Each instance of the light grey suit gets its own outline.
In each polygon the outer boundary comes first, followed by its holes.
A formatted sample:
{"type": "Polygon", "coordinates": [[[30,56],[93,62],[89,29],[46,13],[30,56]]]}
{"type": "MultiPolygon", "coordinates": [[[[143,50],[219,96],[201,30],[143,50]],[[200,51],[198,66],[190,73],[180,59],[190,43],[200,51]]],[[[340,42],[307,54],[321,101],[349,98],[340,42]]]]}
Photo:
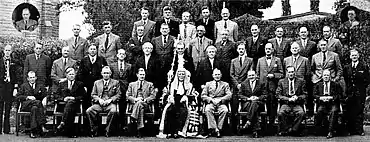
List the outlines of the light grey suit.
{"type": "Polygon", "coordinates": [[[108,45],[109,46],[105,47],[105,43],[107,35],[108,34],[103,34],[95,38],[95,41],[98,46],[98,53],[97,55],[102,57],[105,58],[108,63],[109,63],[113,62],[117,54],[118,49],[122,48],[121,45],[120,41],[120,37],[119,36],[112,33],[110,33],[108,39],[108,45]]]}
{"type": "Polygon", "coordinates": [[[148,39],[150,40],[154,37],[155,27],[155,22],[148,19],[147,23],[145,25],[143,20],[141,20],[134,22],[134,24],[132,32],[132,37],[137,37],[137,27],[144,25],[144,33],[143,32],[143,37],[148,39]]]}
{"type": "Polygon", "coordinates": [[[216,43],[220,41],[221,41],[221,32],[224,30],[227,30],[229,34],[229,40],[234,42],[238,41],[238,24],[236,22],[229,20],[226,21],[226,29],[225,28],[225,22],[224,20],[220,20],[220,21],[215,22],[215,28],[214,33],[216,41],[214,42],[216,43]]]}
{"type": "Polygon", "coordinates": [[[76,69],[77,68],[76,64],[76,60],[75,60],[71,58],[67,58],[67,62],[65,66],[64,67],[63,57],[60,58],[54,61],[52,66],[51,73],[51,78],[53,82],[53,87],[57,87],[59,84],[59,80],[63,78],[66,78],[65,72],[66,70],[67,69],[71,67],[76,69]]]}
{"type": "Polygon", "coordinates": [[[311,68],[308,58],[304,57],[299,55],[294,63],[294,61],[293,55],[285,58],[284,59],[284,64],[283,62],[284,69],[285,69],[290,66],[293,66],[295,68],[296,72],[295,76],[298,78],[300,78],[306,81],[308,81],[307,78],[311,73],[310,66],[311,68]]]}
{"type": "Polygon", "coordinates": [[[323,52],[316,53],[312,58],[311,67],[311,69],[313,73],[312,78],[312,82],[315,83],[319,82],[322,78],[322,76],[323,70],[328,69],[330,70],[332,79],[336,80],[338,81],[341,77],[343,73],[343,71],[339,58],[338,54],[331,51],[326,51],[326,59],[323,63],[323,52]]]}
{"type": "Polygon", "coordinates": [[[228,109],[227,104],[232,97],[232,93],[230,89],[229,85],[227,82],[221,81],[217,82],[220,83],[216,89],[216,81],[211,81],[206,83],[205,87],[202,92],[201,95],[202,100],[207,104],[205,108],[205,113],[207,118],[208,128],[209,129],[216,129],[222,130],[224,122],[224,121],[229,110],[228,109]],[[216,98],[221,100],[219,104],[214,104],[210,101],[216,98]],[[219,115],[217,123],[214,117],[214,112],[218,112],[219,115]]]}
{"type": "Polygon", "coordinates": [[[207,47],[210,45],[212,45],[212,40],[209,39],[205,37],[202,38],[202,43],[200,43],[200,40],[198,36],[197,38],[195,38],[190,41],[189,48],[187,50],[189,57],[192,57],[193,59],[194,67],[197,68],[198,64],[202,58],[206,58],[207,57],[206,52],[207,47]]]}
{"type": "Polygon", "coordinates": [[[139,129],[144,127],[144,112],[145,110],[149,110],[151,109],[146,109],[150,106],[147,104],[149,104],[156,98],[156,94],[154,90],[154,86],[153,83],[145,81],[142,82],[142,87],[140,84],[140,81],[136,81],[130,83],[126,93],[126,96],[130,104],[128,110],[132,110],[131,117],[135,118],[137,121],[137,128],[139,129]],[[145,101],[137,102],[135,101],[136,97],[137,99],[138,97],[142,97],[144,100],[145,101]]]}
{"type": "Polygon", "coordinates": [[[65,45],[69,47],[69,57],[70,57],[75,60],[79,62],[80,61],[81,61],[83,57],[87,55],[88,49],[88,41],[86,39],[79,36],[77,39],[77,43],[75,43],[76,37],[74,36],[65,41],[65,45]]]}

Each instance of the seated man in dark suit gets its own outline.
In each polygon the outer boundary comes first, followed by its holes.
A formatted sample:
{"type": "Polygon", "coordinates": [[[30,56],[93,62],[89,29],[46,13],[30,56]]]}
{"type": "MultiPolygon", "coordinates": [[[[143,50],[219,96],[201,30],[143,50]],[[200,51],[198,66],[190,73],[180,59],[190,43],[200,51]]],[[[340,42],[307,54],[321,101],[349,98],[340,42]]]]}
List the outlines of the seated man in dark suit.
{"type": "Polygon", "coordinates": [[[149,111],[150,111],[149,106],[150,103],[154,100],[156,95],[153,83],[146,81],[145,80],[145,70],[142,68],[140,68],[137,74],[138,80],[130,83],[126,93],[126,96],[129,102],[129,103],[133,104],[130,109],[132,109],[132,113],[131,116],[137,124],[137,128],[138,132],[137,137],[141,137],[142,135],[142,128],[144,128],[144,112],[149,111]]]}
{"type": "Polygon", "coordinates": [[[30,112],[30,127],[31,131],[30,136],[32,138],[37,138],[36,133],[39,132],[39,131],[41,127],[42,132],[48,132],[48,131],[44,126],[46,123],[46,118],[44,112],[44,107],[42,103],[43,98],[46,96],[46,90],[43,84],[36,83],[37,77],[36,78],[36,73],[32,71],[31,70],[28,74],[27,79],[28,81],[24,83],[20,86],[19,91],[17,95],[18,101],[19,99],[22,103],[21,111],[30,112]]]}
{"type": "Polygon", "coordinates": [[[322,128],[324,119],[326,120],[326,115],[329,115],[329,124],[327,138],[332,138],[335,132],[336,123],[338,122],[338,114],[342,90],[341,86],[337,83],[333,81],[331,81],[331,74],[329,69],[325,69],[323,72],[323,82],[320,82],[315,85],[314,90],[314,96],[318,105],[316,117],[316,124],[315,124],[317,128],[322,128]]]}
{"type": "Polygon", "coordinates": [[[279,81],[277,91],[276,89],[276,94],[282,103],[281,107],[279,108],[278,115],[281,129],[278,135],[285,135],[288,133],[294,134],[298,134],[299,125],[300,125],[303,119],[305,113],[302,107],[302,105],[304,102],[306,98],[307,94],[305,82],[303,79],[296,78],[295,75],[295,69],[293,66],[289,66],[288,68],[287,66],[287,77],[279,81]],[[288,115],[289,116],[293,114],[294,116],[293,122],[287,122],[288,115]]]}
{"type": "Polygon", "coordinates": [[[86,94],[86,91],[82,82],[78,81],[75,80],[76,72],[77,71],[73,68],[68,68],[65,73],[66,75],[67,80],[63,82],[60,83],[57,91],[56,98],[58,100],[66,102],[63,113],[63,118],[59,126],[57,127],[58,131],[62,131],[62,130],[65,126],[65,131],[67,135],[68,136],[72,138],[76,138],[78,133],[76,130],[73,122],[78,110],[80,102],[86,94]]]}
{"type": "Polygon", "coordinates": [[[256,77],[256,72],[252,70],[248,71],[248,79],[241,83],[241,86],[239,90],[239,98],[240,98],[242,102],[241,109],[242,112],[248,112],[248,113],[245,124],[242,129],[245,129],[249,127],[250,124],[252,127],[253,134],[252,135],[253,138],[258,138],[259,136],[258,131],[260,131],[261,130],[260,125],[258,119],[260,107],[262,105],[262,101],[267,97],[267,91],[265,88],[265,84],[264,84],[258,80],[256,80],[257,76],[256,77]]]}
{"type": "Polygon", "coordinates": [[[90,123],[91,131],[91,137],[93,137],[97,136],[98,125],[97,122],[97,118],[101,112],[108,112],[107,121],[106,132],[104,136],[109,137],[112,130],[111,128],[114,123],[115,118],[118,114],[117,110],[117,102],[120,98],[121,94],[120,88],[119,81],[110,78],[112,72],[109,66],[104,66],[101,72],[103,79],[98,80],[94,82],[94,84],[91,95],[94,104],[86,110],[86,113],[90,123]]]}
{"type": "Polygon", "coordinates": [[[232,96],[232,92],[231,91],[228,83],[221,80],[222,72],[218,69],[214,69],[213,72],[213,76],[214,80],[212,81],[207,82],[201,94],[201,97],[203,101],[207,103],[205,110],[206,118],[207,116],[208,129],[212,129],[212,130],[218,138],[222,136],[221,135],[220,130],[222,130],[224,122],[227,116],[226,115],[229,111],[228,107],[227,106],[228,101],[230,101],[232,96]],[[218,120],[217,122],[214,116],[216,111],[220,115],[218,116],[218,120]]]}

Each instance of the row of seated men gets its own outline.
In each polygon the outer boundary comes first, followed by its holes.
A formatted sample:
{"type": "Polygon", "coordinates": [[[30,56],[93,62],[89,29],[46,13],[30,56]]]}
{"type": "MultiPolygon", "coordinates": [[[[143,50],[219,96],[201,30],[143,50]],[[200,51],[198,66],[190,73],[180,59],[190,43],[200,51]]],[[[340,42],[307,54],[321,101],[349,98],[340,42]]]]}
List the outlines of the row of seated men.
{"type": "MultiPolygon", "coordinates": [[[[261,77],[261,72],[267,71],[268,70],[261,71],[260,67],[262,63],[260,62],[265,62],[267,65],[269,73],[265,75],[266,79],[269,78],[271,79],[271,77],[280,76],[279,78],[282,78],[283,74],[281,62],[277,57],[273,57],[271,58],[275,58],[273,62],[270,62],[274,59],[270,59],[267,57],[271,56],[274,51],[274,48],[272,48],[271,44],[266,44],[265,49],[266,55],[268,56],[260,58],[258,63],[257,64],[257,71],[253,72],[259,77],[259,81],[267,85],[261,85],[267,87],[263,90],[267,92],[268,92],[266,96],[267,100],[269,100],[269,96],[271,98],[279,98],[282,100],[288,101],[290,104],[290,101],[304,100],[304,99],[306,95],[305,92],[307,91],[302,90],[303,93],[302,93],[298,95],[290,95],[294,97],[292,97],[288,99],[285,97],[280,97],[279,92],[277,91],[281,91],[279,87],[282,85],[286,87],[289,86],[290,91],[285,90],[285,93],[290,93],[294,92],[292,88],[298,88],[303,89],[306,87],[300,87],[299,85],[297,86],[295,81],[290,82],[284,85],[282,84],[277,84],[276,86],[277,90],[271,90],[271,85],[273,85],[272,83],[264,81],[263,77],[261,77]],[[271,71],[276,71],[274,72],[269,72],[271,71]],[[301,96],[299,97],[296,96],[301,96]]],[[[105,92],[103,91],[106,91],[103,86],[105,86],[106,82],[102,81],[100,82],[100,86],[104,88],[98,89],[94,88],[98,81],[96,81],[93,88],[91,92],[92,98],[93,100],[98,102],[101,105],[94,105],[87,110],[87,115],[91,123],[90,122],[91,127],[92,135],[96,135],[96,130],[97,128],[95,123],[96,119],[97,118],[93,116],[96,115],[98,111],[109,110],[113,113],[109,113],[109,119],[107,120],[113,120],[113,116],[118,112],[111,111],[113,110],[117,110],[116,108],[111,106],[112,105],[107,105],[115,101],[120,97],[122,93],[120,92],[121,88],[119,85],[113,85],[113,93],[105,92]],[[110,97],[108,97],[101,94],[108,93],[110,97]],[[95,95],[95,93],[97,94],[99,95],[95,95]]],[[[218,93],[222,93],[219,95],[225,95],[229,97],[221,97],[226,99],[227,100],[218,99],[212,99],[213,96],[214,98],[215,92],[205,95],[209,95],[212,97],[211,98],[204,97],[203,99],[207,101],[206,102],[215,104],[217,108],[218,108],[217,104],[224,103],[228,100],[232,98],[234,99],[236,97],[230,97],[231,92],[227,91],[218,92],[216,84],[216,89],[212,87],[208,89],[212,89],[218,93]]],[[[177,67],[175,67],[175,71],[176,70],[183,68],[188,68],[188,66],[186,66],[187,61],[183,59],[184,58],[179,55],[183,55],[185,45],[183,44],[177,44],[177,54],[178,52],[177,61],[173,59],[175,66],[177,63],[177,67]]],[[[216,59],[214,55],[215,55],[217,49],[213,46],[209,46],[207,49],[207,53],[208,59],[204,60],[202,60],[203,62],[207,61],[211,61],[210,65],[211,67],[210,72],[213,75],[211,80],[208,81],[216,80],[214,74],[215,64],[212,64],[212,59],[216,59]]],[[[207,114],[207,106],[206,108],[207,120],[209,121],[213,121],[213,124],[212,122],[208,122],[208,128],[214,129],[215,133],[216,136],[220,136],[220,131],[218,130],[222,129],[222,124],[224,123],[220,123],[216,126],[211,116],[207,114]]],[[[250,68],[245,70],[249,71],[247,70],[253,70],[252,68],[253,64],[252,63],[252,59],[244,56],[244,61],[248,62],[244,62],[238,58],[234,58],[236,59],[232,61],[234,61],[238,59],[243,62],[240,62],[235,64],[241,67],[248,63],[250,68]]],[[[91,61],[91,63],[94,63],[95,58],[89,58],[92,57],[90,56],[99,58],[100,57],[94,55],[94,54],[97,48],[93,45],[89,47],[89,49],[90,57],[86,57],[85,59],[91,61]]],[[[143,45],[143,49],[145,54],[149,54],[152,49],[151,43],[147,43],[143,45]]],[[[112,73],[111,69],[109,67],[109,71],[107,71],[103,72],[103,67],[101,73],[103,79],[109,79],[112,73]]],[[[354,50],[352,51],[351,52],[351,59],[353,59],[358,65],[358,51],[354,50]]],[[[243,56],[239,56],[242,58],[245,53],[245,45],[241,43],[238,47],[238,52],[243,56]]],[[[121,49],[120,48],[119,53],[117,56],[120,61],[123,61],[125,54],[125,50],[121,49]]],[[[293,54],[293,55],[297,55],[299,51],[299,50],[298,46],[293,43],[292,46],[291,50],[293,54]]],[[[198,77],[203,77],[207,75],[206,71],[208,70],[206,69],[199,69],[199,68],[204,65],[200,65],[197,70],[196,73],[198,76],[199,72],[203,72],[204,74],[198,77]]],[[[287,129],[288,132],[296,132],[299,123],[301,119],[297,119],[297,123],[291,129],[287,129]]],[[[320,41],[321,52],[322,51],[326,51],[326,41],[320,41]]],[[[63,48],[62,51],[64,56],[60,59],[70,59],[64,57],[68,56],[68,52],[67,48],[63,48]]],[[[201,90],[198,92],[202,92],[202,96],[203,96],[205,91],[204,87],[205,88],[207,89],[207,84],[210,85],[207,80],[207,82],[203,84],[205,84],[205,86],[200,86],[201,90]]],[[[77,74],[84,76],[83,75],[85,74],[82,74],[84,69],[83,64],[80,64],[80,66],[79,70],[77,74]]],[[[218,79],[221,79],[221,75],[223,71],[222,66],[218,66],[222,69],[221,70],[217,70],[219,73],[218,79]]],[[[289,105],[285,106],[283,104],[284,108],[279,110],[282,110],[289,112],[289,105]]],[[[65,78],[60,79],[60,85],[67,81],[68,79],[67,75],[64,81],[63,79],[65,78]]],[[[110,130],[110,122],[107,127],[107,131],[106,135],[109,136],[110,130]]],[[[259,136],[258,132],[258,128],[257,128],[253,135],[254,137],[258,137],[259,136]]],[[[133,99],[135,100],[132,102],[140,101],[141,99],[146,100],[143,102],[147,101],[145,97],[140,99],[133,99]]],[[[329,138],[333,136],[333,132],[331,130],[328,134],[329,138]]],[[[296,67],[292,66],[294,69],[294,73],[299,74],[298,69],[296,72],[296,67]]],[[[124,69],[118,71],[119,75],[123,75],[123,71],[124,69]]],[[[74,98],[72,99],[68,97],[63,99],[67,101],[70,100],[74,100],[74,98]]],[[[65,122],[63,121],[61,124],[58,128],[62,128],[65,122]]],[[[333,77],[332,71],[328,70],[330,74],[330,78],[333,77]]],[[[275,110],[271,107],[272,108],[267,110],[271,113],[275,110]]],[[[252,100],[256,100],[256,96],[251,99],[248,96],[248,100],[252,100]]],[[[294,111],[295,112],[297,111],[298,114],[302,114],[302,111],[299,111],[300,109],[294,111]]],[[[245,123],[246,127],[252,122],[250,122],[246,121],[245,123]]],[[[35,47],[35,51],[37,54],[37,48],[42,48],[38,46],[35,47]]],[[[243,88],[241,84],[236,87],[237,88],[243,88]]],[[[57,65],[58,60],[56,61],[55,61],[53,66],[57,65]]],[[[65,86],[69,85],[70,86],[74,82],[70,82],[65,86]]],[[[354,76],[352,77],[348,80],[353,81],[354,76]]],[[[58,86],[56,90],[60,90],[60,88],[64,88],[63,87],[59,87],[58,86]]],[[[32,84],[28,85],[28,84],[24,85],[29,87],[33,85],[32,84]]],[[[29,100],[36,99],[31,97],[27,99],[29,100]]],[[[123,85],[125,84],[124,82],[120,82],[119,84],[123,85]]],[[[37,125],[37,122],[45,122],[43,121],[34,121],[37,125]]],[[[359,73],[363,74],[364,73],[362,69],[359,73]]],[[[282,135],[286,133],[287,132],[283,131],[281,133],[282,135]]],[[[32,132],[30,136],[35,137],[35,136],[32,132]]],[[[322,72],[322,78],[324,78],[324,72],[322,72]]],[[[266,103],[271,105],[272,101],[270,102],[266,101],[268,102],[266,103]]],[[[229,84],[227,82],[223,82],[228,86],[229,84]]],[[[76,74],[76,72],[73,68],[73,73],[76,74]]],[[[332,94],[342,94],[340,93],[329,93],[332,94]]],[[[124,66],[118,64],[116,64],[120,66],[119,68],[124,66]]],[[[40,106],[39,103],[34,103],[38,105],[35,106],[40,106]]],[[[219,121],[223,122],[223,119],[219,119],[219,121]]],[[[355,123],[357,122],[352,122],[348,121],[348,123],[355,123]]],[[[100,58],[101,59],[104,63],[104,58],[100,58]]],[[[86,80],[80,80],[87,83],[86,80]]],[[[56,91],[55,95],[56,94],[61,91],[56,91]]],[[[336,99],[341,97],[332,97],[336,99]]],[[[352,65],[348,67],[351,67],[356,68],[356,66],[352,67],[352,65]]],[[[363,133],[363,129],[360,134],[362,135],[363,133]]],[[[279,115],[283,112],[279,111],[279,115]]],[[[134,117],[132,117],[138,119],[138,116],[134,117]]],[[[141,69],[145,71],[144,67],[141,69]]],[[[296,82],[299,84],[300,80],[296,82]]],[[[172,134],[175,135],[174,138],[178,134],[172,134]]],[[[289,66],[290,65],[287,65],[287,70],[289,66]]],[[[321,92],[317,95],[320,96],[321,92]]],[[[326,98],[326,99],[331,97],[323,97],[326,98]]],[[[87,70],[88,72],[90,71],[91,73],[91,70],[87,70]]],[[[289,73],[288,69],[286,73],[289,73]]],[[[117,82],[113,84],[117,84],[119,83],[117,82]]],[[[304,82],[300,84],[304,85],[304,82]]],[[[231,88],[229,87],[225,87],[229,89],[231,88]]],[[[69,89],[64,89],[64,91],[65,91],[69,89]]],[[[23,91],[19,91],[21,95],[21,93],[23,91]]],[[[319,96],[318,100],[321,100],[319,96]]],[[[68,64],[67,60],[65,63],[68,64]]],[[[218,110],[222,112],[222,107],[221,110],[218,110]]],[[[254,105],[250,105],[249,107],[250,107],[254,105]]],[[[361,130],[363,128],[360,128],[360,132],[361,130]]],[[[301,80],[304,78],[300,78],[301,80]]],[[[355,86],[357,85],[353,85],[351,86],[355,86]]],[[[241,89],[238,91],[242,90],[244,89],[241,89]]],[[[339,91],[337,92],[341,92],[343,91],[339,91]]],[[[174,112],[178,112],[180,111],[176,111],[174,112]]],[[[140,127],[143,125],[139,125],[140,127]]],[[[286,126],[288,125],[284,125],[282,126],[286,126]]],[[[169,132],[173,132],[175,131],[171,131],[169,132]]],[[[67,72],[65,73],[68,73],[68,69],[67,72]]],[[[335,82],[337,81],[332,80],[335,82]]],[[[334,55],[336,55],[335,52],[334,55]]],[[[33,74],[35,74],[34,71],[33,74]]],[[[342,89],[342,87],[339,88],[342,89]]],[[[162,137],[161,134],[160,137],[162,137]]],[[[302,81],[305,82],[307,81],[302,81]]],[[[365,83],[367,82],[362,82],[365,83]]],[[[129,87],[130,89],[130,84],[129,87]]],[[[334,88],[336,87],[331,87],[334,88]]],[[[193,89],[196,90],[198,89],[193,89]]],[[[154,91],[149,91],[152,92],[154,91]]],[[[77,93],[80,94],[82,93],[77,93]]],[[[357,95],[359,94],[354,94],[357,95]]],[[[357,96],[352,96],[355,97],[357,96]]],[[[244,97],[239,97],[242,98],[244,97]]],[[[35,111],[37,110],[32,110],[35,111]]],[[[180,117],[183,118],[185,117],[180,117]]],[[[251,116],[250,119],[252,118],[251,116]]],[[[249,120],[252,121],[254,120],[249,120]]],[[[169,121],[172,122],[174,121],[169,121]]],[[[282,123],[284,122],[283,120],[282,123]]],[[[281,129],[284,130],[286,129],[281,129]]],[[[217,98],[217,94],[216,97],[217,98]]]]}

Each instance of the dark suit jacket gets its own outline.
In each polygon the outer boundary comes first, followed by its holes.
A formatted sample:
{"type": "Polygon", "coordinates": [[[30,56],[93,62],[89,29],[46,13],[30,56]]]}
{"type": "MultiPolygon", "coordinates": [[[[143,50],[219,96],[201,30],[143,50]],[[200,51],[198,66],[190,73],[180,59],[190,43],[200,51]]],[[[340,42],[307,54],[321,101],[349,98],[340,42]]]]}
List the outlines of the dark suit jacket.
{"type": "Polygon", "coordinates": [[[246,42],[246,46],[247,44],[246,50],[247,56],[253,58],[254,64],[256,65],[259,58],[265,56],[265,45],[267,42],[267,38],[263,37],[264,36],[259,36],[256,42],[254,44],[253,42],[253,38],[251,37],[247,37],[246,42]],[[252,48],[254,48],[255,52],[253,52],[252,48]]]}
{"type": "Polygon", "coordinates": [[[81,62],[82,58],[88,54],[88,41],[86,39],[79,36],[77,40],[77,45],[75,42],[76,37],[74,36],[65,41],[65,45],[69,47],[69,54],[71,58],[79,62],[80,60],[81,62]]]}
{"type": "MultiPolygon", "coordinates": [[[[342,89],[341,87],[338,83],[331,81],[330,82],[330,96],[333,96],[333,101],[338,104],[339,104],[339,102],[342,97],[341,95],[344,93],[342,93],[342,89]]],[[[314,87],[313,93],[315,99],[316,98],[318,102],[320,100],[318,99],[322,96],[327,96],[325,95],[324,94],[324,82],[318,82],[314,87]]]]}
{"type": "Polygon", "coordinates": [[[139,41],[139,40],[137,36],[135,37],[131,37],[129,40],[129,41],[126,46],[126,51],[130,54],[126,57],[128,61],[132,64],[134,63],[139,56],[143,55],[142,46],[145,42],[149,42],[152,40],[147,37],[142,37],[142,41],[139,41]]]}
{"type": "Polygon", "coordinates": [[[242,67],[241,65],[240,67],[240,59],[238,56],[231,61],[230,73],[231,79],[233,83],[232,85],[235,87],[239,84],[247,80],[247,73],[248,71],[253,69],[253,59],[245,56],[242,67]]]}
{"type": "Polygon", "coordinates": [[[59,100],[63,100],[64,98],[68,96],[75,97],[75,101],[78,102],[83,99],[86,95],[86,92],[84,88],[84,84],[80,81],[76,81],[76,79],[74,82],[71,90],[68,89],[68,81],[67,81],[60,83],[56,94],[55,95],[55,99],[59,100]]]}
{"type": "Polygon", "coordinates": [[[266,57],[263,57],[259,59],[257,64],[256,71],[257,75],[259,78],[259,80],[267,85],[268,85],[268,87],[267,89],[271,92],[275,92],[279,79],[283,78],[284,74],[284,70],[282,66],[281,60],[278,58],[273,56],[271,60],[271,63],[269,67],[267,63],[266,57]],[[267,78],[268,73],[269,74],[274,74],[274,78],[270,79],[267,78]]]}
{"type": "MultiPolygon", "coordinates": [[[[194,84],[198,87],[200,88],[200,86],[205,84],[205,83],[213,80],[213,76],[212,76],[214,67],[215,68],[219,68],[217,69],[221,70],[222,74],[224,74],[224,68],[223,64],[219,59],[215,58],[214,57],[213,69],[209,59],[210,58],[205,58],[201,60],[196,71],[196,79],[195,77],[196,82],[194,84]]],[[[223,78],[222,79],[223,81],[223,78]]]]}
{"type": "Polygon", "coordinates": [[[205,27],[206,31],[205,35],[204,36],[213,41],[215,41],[214,32],[215,21],[212,19],[208,19],[208,23],[206,23],[208,24],[204,23],[203,19],[200,19],[196,21],[195,24],[196,27],[200,25],[203,25],[205,27]]]}
{"type": "Polygon", "coordinates": [[[45,86],[51,85],[50,78],[52,63],[51,59],[47,56],[43,54],[40,55],[40,59],[36,60],[36,55],[34,54],[29,54],[28,56],[27,54],[25,61],[24,60],[24,65],[23,74],[24,82],[27,82],[27,75],[29,71],[32,71],[36,72],[37,79],[37,83],[47,85],[45,86]]]}
{"type": "Polygon", "coordinates": [[[291,44],[289,40],[283,37],[281,42],[280,45],[279,47],[279,45],[276,38],[275,37],[273,38],[268,40],[269,43],[272,43],[274,48],[275,48],[274,53],[275,56],[281,58],[279,59],[284,59],[286,57],[290,56],[291,54],[290,50],[287,49],[290,49],[290,44],[291,44]]]}
{"type": "MultiPolygon", "coordinates": [[[[151,55],[148,61],[147,69],[145,71],[146,73],[146,75],[145,80],[146,80],[153,83],[156,88],[157,86],[158,77],[157,73],[160,69],[159,68],[159,62],[157,57],[152,55],[151,55]]],[[[145,59],[144,55],[142,56],[141,56],[136,60],[134,69],[135,75],[139,68],[143,68],[145,69],[145,59]]],[[[137,77],[133,78],[136,79],[137,79],[137,77]]]]}
{"type": "Polygon", "coordinates": [[[127,87],[129,83],[129,82],[133,81],[133,76],[135,76],[132,69],[132,65],[126,62],[124,64],[124,70],[121,74],[119,67],[118,69],[118,61],[116,61],[112,63],[107,64],[111,67],[112,73],[111,77],[116,80],[120,81],[121,85],[124,85],[120,87],[124,87],[124,89],[125,91],[127,87]]]}
{"type": "Polygon", "coordinates": [[[344,68],[343,74],[346,85],[347,86],[345,92],[346,90],[347,97],[358,96],[365,98],[366,96],[366,89],[370,82],[370,77],[369,68],[367,64],[365,64],[361,61],[357,64],[356,68],[352,68],[352,63],[345,65],[344,68]]]}
{"type": "Polygon", "coordinates": [[[0,100],[7,101],[9,101],[13,98],[13,94],[9,93],[7,93],[10,89],[12,93],[13,90],[15,89],[13,88],[15,84],[21,85],[22,82],[22,78],[18,75],[21,75],[17,73],[20,73],[21,69],[21,66],[16,64],[14,59],[12,58],[10,59],[9,66],[9,74],[10,78],[11,88],[7,88],[3,87],[4,81],[6,77],[5,70],[6,70],[5,65],[4,57],[0,56],[0,100]],[[8,90],[5,90],[6,89],[8,90]]]}
{"type": "Polygon", "coordinates": [[[27,109],[31,109],[28,107],[32,107],[33,106],[29,106],[31,102],[31,100],[26,100],[27,96],[34,96],[36,99],[41,101],[46,95],[46,90],[43,84],[40,84],[36,83],[35,88],[34,90],[29,83],[28,84],[28,80],[27,82],[23,83],[19,88],[17,96],[17,99],[22,102],[22,106],[21,110],[27,109]]]}
{"type": "MultiPolygon", "coordinates": [[[[154,37],[155,26],[155,22],[148,19],[147,23],[144,26],[144,32],[143,36],[148,39],[150,40],[151,39],[154,37]]],[[[134,26],[133,28],[131,37],[136,37],[137,35],[137,28],[138,26],[142,26],[144,24],[142,20],[141,20],[134,22],[134,26]]]]}
{"type": "Polygon", "coordinates": [[[89,56],[86,56],[86,57],[82,59],[80,64],[79,71],[77,76],[78,80],[83,82],[85,86],[85,87],[90,88],[92,87],[94,82],[97,80],[102,78],[101,73],[102,68],[105,66],[107,66],[107,63],[105,59],[99,56],[98,55],[94,64],[91,63],[89,56]]]}
{"type": "MultiPolygon", "coordinates": [[[[306,97],[307,97],[307,93],[306,84],[304,80],[297,78],[295,78],[294,81],[294,90],[295,94],[298,98],[296,102],[298,103],[302,103],[304,102],[306,97]]],[[[286,102],[291,97],[289,94],[289,82],[288,78],[284,78],[284,79],[279,80],[278,86],[276,90],[276,95],[281,101],[285,101],[286,102]]]]}
{"type": "MultiPolygon", "coordinates": [[[[142,84],[142,87],[143,99],[146,99],[147,104],[148,103],[152,101],[156,98],[156,93],[155,95],[154,87],[153,83],[149,82],[144,80],[142,84]]],[[[140,81],[135,81],[130,83],[126,93],[126,96],[129,102],[131,103],[135,103],[135,101],[134,99],[138,98],[138,92],[140,85],[140,81]]]]}
{"type": "Polygon", "coordinates": [[[163,45],[162,35],[157,37],[156,37],[151,40],[151,43],[154,45],[152,54],[157,55],[159,55],[156,57],[161,58],[159,59],[163,61],[170,62],[165,60],[170,60],[173,56],[174,45],[174,41],[175,37],[171,36],[169,36],[167,37],[167,41],[165,45],[163,45]]]}
{"type": "MultiPolygon", "coordinates": [[[[310,60],[312,56],[318,52],[317,45],[314,41],[308,40],[306,46],[307,47],[303,47],[302,40],[298,39],[296,42],[299,44],[300,50],[299,54],[302,56],[309,58],[309,60],[310,60]]],[[[289,50],[290,52],[290,49],[289,50]]]]}
{"type": "MultiPolygon", "coordinates": [[[[169,26],[170,30],[169,35],[176,37],[178,37],[179,32],[180,34],[179,29],[179,22],[175,21],[172,18],[169,23],[169,26]]],[[[158,21],[156,21],[155,26],[155,35],[154,33],[155,37],[157,37],[161,35],[160,29],[163,22],[164,23],[166,22],[164,21],[166,20],[162,19],[158,21]]]]}
{"type": "Polygon", "coordinates": [[[247,97],[255,96],[259,97],[259,101],[263,100],[263,99],[267,98],[267,91],[264,84],[258,80],[255,80],[255,86],[253,92],[252,90],[249,79],[247,79],[241,83],[241,88],[239,90],[238,95],[239,99],[246,100],[247,97]]]}
{"type": "Polygon", "coordinates": [[[222,45],[223,42],[222,41],[215,43],[216,49],[217,47],[216,58],[217,58],[221,60],[225,63],[229,65],[230,65],[232,59],[233,59],[238,56],[238,54],[236,48],[237,45],[233,42],[229,40],[227,40],[225,46],[222,45]]]}

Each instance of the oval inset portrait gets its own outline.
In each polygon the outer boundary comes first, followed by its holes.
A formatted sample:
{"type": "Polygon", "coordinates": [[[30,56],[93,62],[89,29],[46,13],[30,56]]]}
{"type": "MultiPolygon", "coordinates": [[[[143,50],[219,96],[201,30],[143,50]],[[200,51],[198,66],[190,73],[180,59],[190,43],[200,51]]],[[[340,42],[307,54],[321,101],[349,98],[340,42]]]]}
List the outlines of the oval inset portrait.
{"type": "Polygon", "coordinates": [[[38,10],[34,5],[27,3],[24,3],[20,4],[15,8],[13,12],[12,17],[13,24],[16,29],[21,32],[25,30],[28,31],[32,31],[34,30],[38,27],[39,23],[38,21],[40,17],[40,14],[38,10]]]}

